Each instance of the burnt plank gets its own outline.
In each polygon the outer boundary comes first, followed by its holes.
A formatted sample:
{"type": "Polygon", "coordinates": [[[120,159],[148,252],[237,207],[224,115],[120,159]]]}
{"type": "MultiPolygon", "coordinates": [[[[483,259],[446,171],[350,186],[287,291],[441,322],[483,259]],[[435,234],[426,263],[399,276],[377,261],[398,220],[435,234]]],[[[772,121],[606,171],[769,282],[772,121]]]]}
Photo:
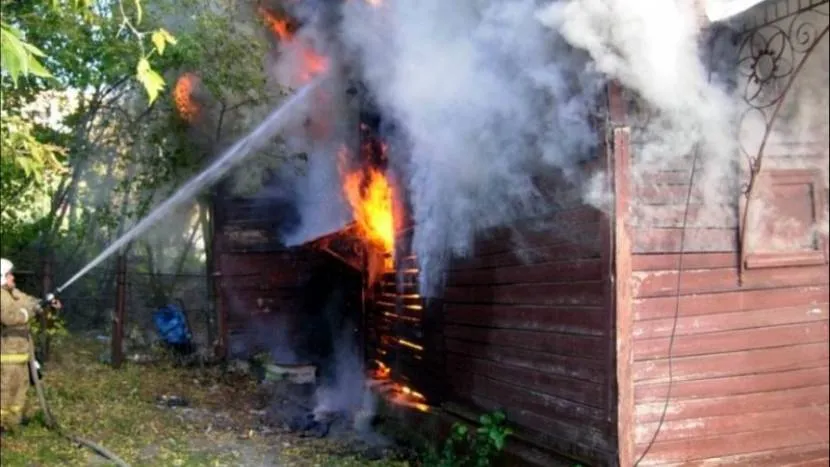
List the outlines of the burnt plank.
{"type": "Polygon", "coordinates": [[[481,344],[465,342],[447,338],[445,342],[447,351],[465,356],[479,358],[515,367],[533,369],[555,375],[559,375],[571,378],[589,381],[601,384],[605,382],[607,377],[604,372],[604,362],[577,357],[566,357],[508,347],[494,347],[481,344]]]}
{"type": "Polygon", "coordinates": [[[599,359],[604,358],[607,349],[602,344],[604,340],[600,337],[562,334],[546,332],[515,330],[509,330],[467,326],[450,325],[445,328],[444,333],[447,338],[475,342],[495,346],[507,346],[565,356],[577,356],[586,358],[599,359]]]}
{"type": "Polygon", "coordinates": [[[602,396],[603,387],[593,382],[582,380],[578,380],[542,372],[532,369],[511,366],[476,358],[462,356],[453,354],[447,357],[447,369],[450,378],[453,378],[456,372],[468,372],[504,382],[511,383],[536,391],[548,394],[590,406],[604,409],[604,400],[602,396]]]}
{"type": "Polygon", "coordinates": [[[456,270],[447,275],[447,286],[474,285],[511,284],[520,283],[581,281],[600,279],[602,263],[598,257],[589,259],[580,259],[494,268],[467,270],[456,270]]]}
{"type": "Polygon", "coordinates": [[[476,252],[483,254],[490,254],[507,251],[520,245],[527,247],[537,247],[564,241],[569,242],[584,236],[597,235],[600,213],[596,208],[583,207],[576,209],[558,212],[543,219],[530,219],[511,229],[505,228],[493,230],[482,235],[476,243],[476,252]]]}
{"type": "Polygon", "coordinates": [[[450,271],[456,270],[489,268],[533,264],[555,261],[598,258],[600,249],[599,239],[589,238],[578,243],[570,242],[535,248],[516,248],[507,252],[490,255],[485,255],[478,253],[462,258],[458,257],[454,258],[449,267],[450,271]]]}
{"type": "Polygon", "coordinates": [[[521,284],[490,286],[446,287],[443,299],[447,302],[470,303],[514,304],[560,305],[589,306],[600,306],[604,301],[603,281],[586,281],[584,282],[562,283],[521,284]]]}
{"type": "MultiPolygon", "coordinates": [[[[604,462],[610,448],[610,441],[602,431],[584,424],[571,422],[559,419],[552,419],[535,412],[513,407],[506,407],[499,402],[478,395],[457,396],[458,401],[474,407],[477,412],[503,409],[512,427],[517,430],[515,436],[546,451],[550,451],[573,458],[593,460],[598,463],[604,462]]],[[[455,412],[455,404],[445,404],[445,410],[455,412]]]]}
{"type": "Polygon", "coordinates": [[[448,324],[485,325],[493,328],[512,329],[520,329],[558,332],[599,336],[604,334],[607,313],[600,307],[570,307],[536,306],[530,305],[520,306],[498,305],[473,305],[448,303],[444,308],[444,321],[448,324]]]}
{"type": "Polygon", "coordinates": [[[506,406],[533,412],[548,418],[563,420],[569,420],[601,429],[604,422],[605,414],[604,410],[563,399],[544,393],[530,390],[514,385],[471,373],[456,373],[450,381],[450,385],[454,393],[463,396],[474,395],[498,401],[506,406]]]}

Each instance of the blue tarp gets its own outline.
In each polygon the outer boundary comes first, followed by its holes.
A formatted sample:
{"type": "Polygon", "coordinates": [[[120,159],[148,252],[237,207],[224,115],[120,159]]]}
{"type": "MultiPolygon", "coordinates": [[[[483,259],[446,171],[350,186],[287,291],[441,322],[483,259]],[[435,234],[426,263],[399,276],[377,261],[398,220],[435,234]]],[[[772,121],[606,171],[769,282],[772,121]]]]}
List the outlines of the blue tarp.
{"type": "Polygon", "coordinates": [[[159,309],[153,313],[153,319],[160,338],[169,344],[177,345],[182,344],[188,344],[191,340],[192,336],[187,323],[187,320],[182,310],[179,306],[171,304],[159,309]]]}

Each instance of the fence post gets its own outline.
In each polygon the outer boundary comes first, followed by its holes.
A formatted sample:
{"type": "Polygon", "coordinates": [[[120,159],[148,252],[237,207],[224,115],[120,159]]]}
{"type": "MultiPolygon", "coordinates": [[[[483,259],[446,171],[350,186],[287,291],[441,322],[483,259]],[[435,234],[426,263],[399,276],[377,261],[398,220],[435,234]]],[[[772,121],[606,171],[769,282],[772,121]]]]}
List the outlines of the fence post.
{"type": "MultiPolygon", "coordinates": [[[[40,323],[41,327],[39,339],[41,340],[42,358],[44,362],[49,361],[50,345],[50,337],[48,333],[49,321],[49,317],[47,313],[42,313],[40,316],[40,323]]],[[[52,275],[52,259],[50,254],[47,254],[44,259],[43,266],[42,287],[43,291],[42,296],[44,297],[51,292],[53,286],[52,275]]]]}
{"type": "Polygon", "coordinates": [[[123,344],[124,321],[125,317],[126,299],[126,256],[125,252],[121,252],[117,257],[116,270],[116,303],[115,312],[113,317],[111,343],[111,363],[114,368],[120,368],[124,361],[123,344]]]}

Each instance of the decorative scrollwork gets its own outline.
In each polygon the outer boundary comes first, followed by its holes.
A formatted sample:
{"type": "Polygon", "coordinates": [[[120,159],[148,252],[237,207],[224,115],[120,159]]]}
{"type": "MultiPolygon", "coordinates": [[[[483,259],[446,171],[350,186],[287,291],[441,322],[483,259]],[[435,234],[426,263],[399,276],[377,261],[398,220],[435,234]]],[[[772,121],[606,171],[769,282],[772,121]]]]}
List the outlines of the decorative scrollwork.
{"type": "Polygon", "coordinates": [[[744,82],[738,82],[746,108],[739,122],[741,128],[756,126],[750,134],[762,135],[760,140],[751,141],[742,139],[739,143],[740,150],[749,165],[750,176],[760,170],[764,149],[782,105],[800,70],[818,43],[827,36],[830,1],[826,0],[806,9],[746,31],[739,42],[737,55],[738,71],[744,82]]]}
{"type": "Polygon", "coordinates": [[[761,135],[760,141],[739,141],[740,150],[746,159],[749,178],[742,188],[745,204],[740,222],[740,280],[742,284],[747,250],[747,226],[750,205],[758,176],[761,171],[766,146],[784,102],[800,71],[820,41],[826,40],[828,32],[828,0],[825,0],[786,17],[759,26],[745,33],[738,49],[738,70],[745,79],[743,89],[746,109],[741,118],[740,127],[760,124],[761,135]]]}
{"type": "Polygon", "coordinates": [[[827,33],[828,21],[828,2],[775,22],[761,26],[746,33],[739,47],[738,56],[739,72],[745,79],[743,96],[746,103],[750,108],[763,109],[775,106],[785,97],[787,89],[795,78],[799,63],[805,60],[816,43],[827,33]]]}

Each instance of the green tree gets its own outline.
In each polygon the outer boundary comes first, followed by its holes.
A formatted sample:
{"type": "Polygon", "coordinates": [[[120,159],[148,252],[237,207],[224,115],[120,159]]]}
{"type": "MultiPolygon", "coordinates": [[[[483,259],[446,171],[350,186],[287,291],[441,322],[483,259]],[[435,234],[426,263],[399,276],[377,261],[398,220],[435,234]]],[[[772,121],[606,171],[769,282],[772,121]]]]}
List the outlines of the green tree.
{"type": "MultiPolygon", "coordinates": [[[[244,0],[143,0],[143,25],[159,34],[147,37],[155,52],[151,61],[165,81],[173,84],[186,71],[200,78],[191,97],[198,103],[200,116],[192,121],[182,119],[172,95],[175,85],[159,91],[159,97],[147,106],[146,87],[135,79],[133,56],[143,56],[138,40],[122,38],[119,21],[104,21],[106,14],[84,19],[79,12],[57,12],[37,2],[17,7],[18,17],[26,19],[26,40],[39,45],[43,52],[42,64],[50,71],[52,78],[21,77],[18,83],[4,80],[4,125],[17,119],[27,123],[34,141],[53,149],[57,166],[43,164],[34,174],[46,174],[40,185],[26,179],[24,168],[16,167],[5,195],[19,189],[19,206],[42,205],[43,209],[18,215],[20,226],[38,225],[36,230],[16,229],[21,241],[3,243],[22,249],[16,254],[28,257],[22,246],[56,259],[55,273],[59,280],[70,276],[174,190],[223,147],[249,129],[284,96],[282,90],[267,83],[262,60],[269,48],[268,33],[244,0]],[[39,124],[22,110],[34,103],[73,94],[65,115],[50,125],[39,124]],[[160,30],[175,33],[176,45],[160,30]],[[35,197],[38,203],[23,200],[35,197]]],[[[190,212],[194,213],[166,237],[157,235],[139,239],[131,253],[132,265],[149,274],[157,294],[165,300],[178,285],[161,274],[197,268],[206,254],[195,247],[197,241],[209,237],[210,221],[205,197],[190,212]]],[[[76,283],[66,294],[112,296],[114,268],[107,262],[94,276],[76,283]]],[[[276,164],[272,151],[264,151],[261,160],[276,164]]],[[[105,320],[102,308],[92,308],[88,312],[105,320]]],[[[120,12],[115,8],[110,15],[118,19],[120,12]]],[[[32,151],[20,150],[21,158],[32,151]]],[[[8,160],[17,166],[17,157],[8,160]]]]}

